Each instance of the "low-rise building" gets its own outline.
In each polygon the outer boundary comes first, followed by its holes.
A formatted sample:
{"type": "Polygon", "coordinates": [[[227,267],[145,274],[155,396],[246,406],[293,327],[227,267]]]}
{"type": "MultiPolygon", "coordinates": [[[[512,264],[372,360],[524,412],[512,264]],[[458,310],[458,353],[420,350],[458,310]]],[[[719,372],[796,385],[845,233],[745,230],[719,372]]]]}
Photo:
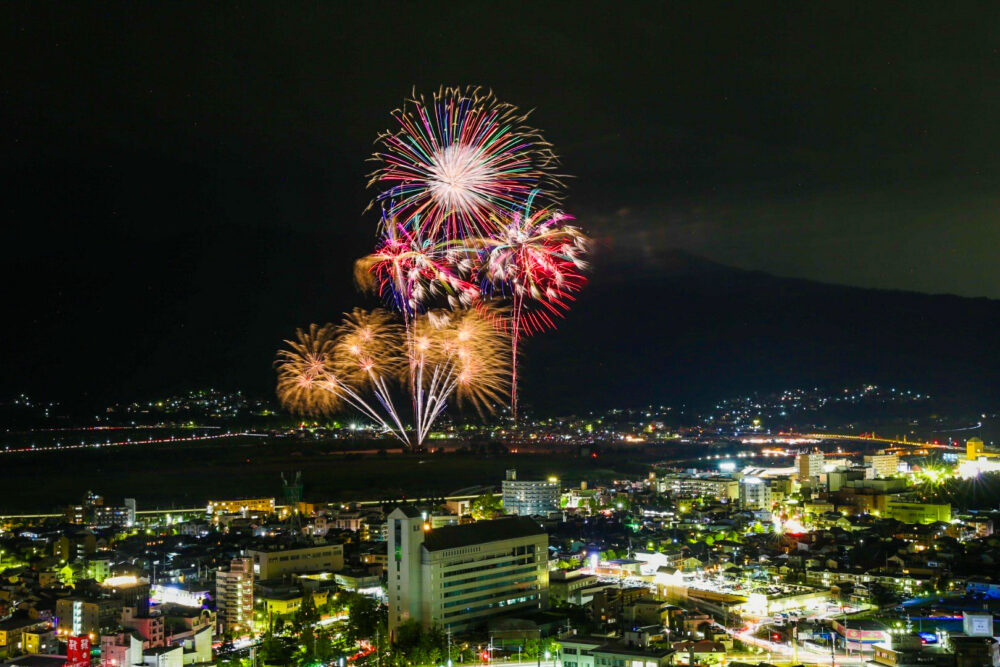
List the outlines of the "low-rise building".
{"type": "Polygon", "coordinates": [[[549,573],[549,599],[551,604],[564,604],[572,600],[573,594],[577,591],[597,584],[599,578],[595,575],[586,574],[578,570],[574,571],[567,571],[557,570],[549,573]]]}
{"type": "Polygon", "coordinates": [[[274,498],[255,498],[253,499],[221,500],[212,500],[208,502],[206,511],[208,515],[227,514],[240,514],[244,515],[253,514],[274,514],[276,506],[274,498]]]}
{"type": "Polygon", "coordinates": [[[287,574],[318,572],[336,572],[344,568],[343,544],[323,544],[322,545],[291,548],[278,548],[247,551],[247,556],[252,560],[254,576],[259,580],[277,579],[287,574]]]}

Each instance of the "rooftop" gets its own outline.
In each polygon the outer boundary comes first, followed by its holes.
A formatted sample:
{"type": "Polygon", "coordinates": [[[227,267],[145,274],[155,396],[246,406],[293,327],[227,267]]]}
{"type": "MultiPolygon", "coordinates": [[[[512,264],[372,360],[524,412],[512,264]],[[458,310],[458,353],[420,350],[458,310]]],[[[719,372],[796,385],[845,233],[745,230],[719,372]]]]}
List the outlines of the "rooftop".
{"type": "Polygon", "coordinates": [[[16,665],[20,667],[60,667],[67,662],[67,656],[49,655],[26,655],[20,657],[14,658],[6,662],[0,663],[0,665],[16,665]]]}
{"type": "Polygon", "coordinates": [[[469,524],[446,526],[428,531],[424,539],[424,547],[429,551],[438,551],[472,545],[546,534],[543,528],[532,519],[525,517],[514,516],[505,518],[477,522],[469,524]]]}

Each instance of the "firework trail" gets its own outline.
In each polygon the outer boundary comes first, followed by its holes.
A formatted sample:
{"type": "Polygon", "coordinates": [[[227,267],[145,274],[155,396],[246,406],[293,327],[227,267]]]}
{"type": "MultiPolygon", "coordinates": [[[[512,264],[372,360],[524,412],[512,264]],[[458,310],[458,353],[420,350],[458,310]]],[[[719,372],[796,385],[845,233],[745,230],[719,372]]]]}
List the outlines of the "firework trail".
{"type": "Polygon", "coordinates": [[[494,233],[493,222],[498,215],[518,211],[531,190],[544,190],[550,198],[561,185],[552,172],[558,162],[554,153],[538,131],[526,125],[527,116],[511,105],[499,102],[491,92],[470,86],[466,88],[442,88],[429,100],[415,94],[392,114],[399,127],[378,137],[379,150],[372,159],[381,164],[370,176],[369,186],[382,187],[371,203],[387,207],[392,216],[407,224],[416,216],[423,220],[429,237],[453,240],[483,237],[494,233]]]}
{"type": "Polygon", "coordinates": [[[575,293],[585,285],[586,279],[582,272],[588,267],[585,261],[589,240],[577,227],[566,224],[572,217],[547,207],[532,211],[535,195],[534,191],[529,197],[523,210],[509,217],[496,236],[482,238],[482,270],[484,281],[491,289],[494,297],[507,297],[511,303],[509,309],[492,309],[494,324],[511,335],[511,409],[515,420],[517,415],[517,370],[520,338],[555,327],[554,317],[559,317],[569,308],[575,293]]]}
{"type": "Polygon", "coordinates": [[[418,433],[429,428],[444,406],[444,400],[454,393],[459,405],[468,404],[474,407],[481,416],[486,412],[492,412],[508,387],[510,374],[507,352],[509,343],[504,335],[476,310],[450,311],[430,311],[414,321],[411,363],[414,369],[410,380],[415,399],[415,411],[418,433]]]}

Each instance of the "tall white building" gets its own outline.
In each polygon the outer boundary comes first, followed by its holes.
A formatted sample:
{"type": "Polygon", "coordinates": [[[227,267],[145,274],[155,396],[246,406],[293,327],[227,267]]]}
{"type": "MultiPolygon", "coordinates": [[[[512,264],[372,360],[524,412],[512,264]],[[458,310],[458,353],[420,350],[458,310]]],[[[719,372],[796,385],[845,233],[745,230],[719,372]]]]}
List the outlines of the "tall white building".
{"type": "Polygon", "coordinates": [[[506,478],[502,483],[502,494],[505,513],[523,516],[546,515],[550,512],[559,511],[560,486],[557,480],[519,481],[516,477],[516,470],[507,470],[506,478]]]}
{"type": "Polygon", "coordinates": [[[548,600],[548,536],[537,522],[526,517],[512,517],[432,529],[412,507],[396,508],[388,517],[388,537],[389,557],[387,587],[390,635],[394,636],[399,625],[413,618],[424,626],[457,629],[480,624],[491,616],[519,611],[531,611],[546,608],[548,600]]]}
{"type": "Polygon", "coordinates": [[[221,632],[234,631],[251,626],[253,618],[253,592],[254,578],[252,560],[248,558],[237,558],[232,560],[228,571],[220,569],[216,574],[216,593],[217,615],[221,632]]]}
{"type": "Polygon", "coordinates": [[[740,482],[739,490],[741,507],[745,509],[762,510],[771,510],[772,504],[772,495],[771,488],[768,482],[758,477],[744,477],[740,482]]]}

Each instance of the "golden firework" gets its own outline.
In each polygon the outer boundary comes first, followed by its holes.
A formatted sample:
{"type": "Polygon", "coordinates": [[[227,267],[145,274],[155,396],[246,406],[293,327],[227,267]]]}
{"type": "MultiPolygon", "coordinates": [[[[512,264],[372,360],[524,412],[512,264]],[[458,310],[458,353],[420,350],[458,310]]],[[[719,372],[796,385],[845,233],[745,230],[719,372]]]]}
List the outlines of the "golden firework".
{"type": "Polygon", "coordinates": [[[422,379],[423,384],[430,382],[435,368],[450,373],[454,383],[454,393],[460,405],[467,404],[472,406],[481,414],[494,411],[509,388],[510,367],[509,342],[506,336],[491,325],[490,321],[475,310],[459,311],[431,311],[414,322],[412,353],[425,367],[422,379]]]}
{"type": "Polygon", "coordinates": [[[339,379],[356,390],[370,386],[374,382],[381,382],[399,377],[406,365],[403,327],[388,313],[380,308],[369,311],[356,309],[345,316],[344,321],[336,330],[336,341],[333,346],[333,366],[339,379]]]}
{"type": "Polygon", "coordinates": [[[286,340],[287,349],[279,350],[275,364],[278,372],[277,395],[282,405],[292,413],[317,417],[330,415],[341,407],[341,394],[338,389],[334,371],[335,328],[329,324],[322,326],[313,323],[307,330],[297,329],[295,340],[286,340]]]}

